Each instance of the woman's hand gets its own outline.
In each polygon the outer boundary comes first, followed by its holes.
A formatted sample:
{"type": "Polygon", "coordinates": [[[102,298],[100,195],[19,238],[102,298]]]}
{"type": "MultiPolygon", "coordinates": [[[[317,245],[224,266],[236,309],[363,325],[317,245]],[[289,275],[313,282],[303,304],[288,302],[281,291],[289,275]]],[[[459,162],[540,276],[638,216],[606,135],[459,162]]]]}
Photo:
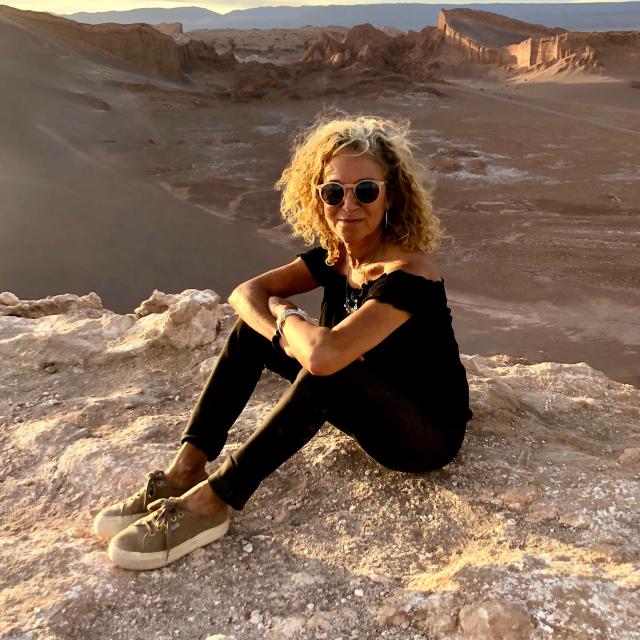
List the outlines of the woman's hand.
{"type": "Polygon", "coordinates": [[[283,311],[288,308],[297,308],[297,305],[291,301],[277,296],[269,296],[268,303],[269,309],[273,316],[277,318],[279,314],[283,311]]]}
{"type": "MultiPolygon", "coordinates": [[[[298,308],[295,304],[289,300],[275,296],[270,296],[268,300],[269,310],[276,319],[281,312],[288,308],[298,308]]],[[[280,340],[280,344],[287,356],[294,358],[296,357],[293,353],[285,336],[281,335],[279,339],[280,340]]]]}
{"type": "Polygon", "coordinates": [[[292,351],[286,338],[283,334],[280,337],[280,345],[283,349],[287,356],[292,357],[290,358],[295,358],[295,356],[292,351]]]}

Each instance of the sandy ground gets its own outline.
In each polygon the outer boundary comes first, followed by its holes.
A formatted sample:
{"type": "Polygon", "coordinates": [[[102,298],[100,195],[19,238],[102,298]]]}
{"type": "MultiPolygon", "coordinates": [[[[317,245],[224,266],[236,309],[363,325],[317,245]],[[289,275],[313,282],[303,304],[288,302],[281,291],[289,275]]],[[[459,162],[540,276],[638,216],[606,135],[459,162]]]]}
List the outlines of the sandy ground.
{"type": "MultiPolygon", "coordinates": [[[[265,480],[241,512],[233,512],[228,535],[161,570],[134,573],[112,567],[106,556],[106,543],[91,534],[92,518],[102,505],[120,500],[138,488],[147,472],[165,465],[175,452],[178,438],[235,317],[227,306],[201,305],[212,294],[194,292],[141,319],[104,311],[94,301],[28,302],[10,308],[14,316],[0,316],[0,359],[11,366],[0,368],[0,443],[3,508],[0,518],[0,637],[6,640],[123,640],[185,638],[228,640],[373,640],[570,640],[583,639],[636,640],[640,639],[638,513],[640,469],[639,390],[611,380],[584,364],[525,364],[507,356],[463,356],[471,387],[472,419],[461,454],[442,471],[417,475],[388,471],[367,456],[353,440],[327,422],[313,440],[265,480]]],[[[208,467],[212,471],[268,414],[289,383],[266,371],[253,397],[232,429],[223,454],[208,467]]]]}
{"type": "Polygon", "coordinates": [[[232,224],[168,194],[148,166],[140,163],[140,153],[154,142],[156,126],[140,105],[137,97],[119,83],[146,83],[149,78],[124,64],[76,49],[41,33],[31,34],[0,18],[0,83],[4,88],[0,108],[0,212],[2,247],[0,254],[0,291],[13,290],[21,297],[39,297],[67,291],[77,293],[98,292],[109,306],[130,312],[138,301],[156,288],[177,291],[193,286],[205,288],[214,285],[225,296],[237,283],[264,269],[264,265],[288,260],[288,254],[276,245],[262,241],[252,225],[240,222],[232,224]]]}

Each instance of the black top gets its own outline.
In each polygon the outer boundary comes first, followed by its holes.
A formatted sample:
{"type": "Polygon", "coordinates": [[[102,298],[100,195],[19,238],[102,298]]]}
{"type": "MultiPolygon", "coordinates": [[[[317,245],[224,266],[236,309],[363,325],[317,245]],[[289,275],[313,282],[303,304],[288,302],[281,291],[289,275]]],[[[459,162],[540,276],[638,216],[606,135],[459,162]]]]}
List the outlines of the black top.
{"type": "Polygon", "coordinates": [[[368,299],[377,299],[411,313],[411,317],[380,343],[364,354],[365,361],[408,395],[423,404],[426,414],[438,420],[468,421],[473,415],[469,408],[469,392],[465,369],[460,361],[458,346],[453,331],[443,280],[435,281],[401,270],[386,273],[364,284],[361,289],[351,288],[346,275],[341,275],[325,262],[327,251],[321,247],[316,247],[298,254],[324,291],[320,317],[320,326],[333,327],[348,315],[345,305],[346,296],[358,300],[358,308],[368,299]]]}

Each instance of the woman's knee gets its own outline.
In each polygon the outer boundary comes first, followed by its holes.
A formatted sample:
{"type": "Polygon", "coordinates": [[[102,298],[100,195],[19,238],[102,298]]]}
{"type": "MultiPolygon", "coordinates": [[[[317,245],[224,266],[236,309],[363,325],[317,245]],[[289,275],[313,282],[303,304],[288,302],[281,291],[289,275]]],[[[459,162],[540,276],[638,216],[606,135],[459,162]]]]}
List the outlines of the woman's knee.
{"type": "Polygon", "coordinates": [[[322,380],[323,376],[314,376],[309,371],[304,368],[301,368],[292,383],[292,387],[293,387],[302,394],[311,395],[319,392],[325,386],[322,380]]]}
{"type": "Polygon", "coordinates": [[[424,451],[422,455],[414,456],[404,462],[404,468],[398,469],[407,473],[420,474],[435,471],[443,468],[454,460],[460,450],[464,436],[464,432],[461,437],[447,437],[444,443],[438,443],[424,451]]]}
{"type": "Polygon", "coordinates": [[[262,354],[263,358],[268,357],[273,348],[269,340],[268,340],[239,316],[230,332],[227,340],[235,345],[240,345],[243,351],[248,350],[252,353],[257,354],[262,354]]]}
{"type": "Polygon", "coordinates": [[[370,387],[370,381],[366,375],[366,365],[359,361],[355,361],[337,372],[327,375],[314,375],[304,368],[300,370],[294,382],[303,389],[312,392],[329,393],[333,390],[332,397],[337,393],[343,392],[348,393],[349,388],[358,387],[365,389],[370,387]]]}
{"type": "Polygon", "coordinates": [[[233,334],[239,337],[254,339],[258,337],[265,339],[245,321],[240,317],[238,317],[231,332],[233,334]]]}

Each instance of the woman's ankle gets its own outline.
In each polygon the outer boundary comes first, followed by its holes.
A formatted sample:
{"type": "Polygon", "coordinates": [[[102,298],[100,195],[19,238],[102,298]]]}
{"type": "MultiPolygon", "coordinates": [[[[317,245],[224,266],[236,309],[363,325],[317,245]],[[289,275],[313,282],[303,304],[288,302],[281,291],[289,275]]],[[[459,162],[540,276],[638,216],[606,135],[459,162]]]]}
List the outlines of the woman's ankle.
{"type": "Polygon", "coordinates": [[[220,498],[206,482],[201,482],[182,495],[180,499],[184,508],[192,512],[205,516],[212,516],[219,511],[227,507],[226,503],[220,498]]]}
{"type": "Polygon", "coordinates": [[[189,489],[203,480],[205,480],[208,476],[204,468],[197,470],[182,470],[169,467],[164,472],[165,477],[169,483],[179,488],[189,489]]]}
{"type": "Polygon", "coordinates": [[[190,488],[199,482],[207,478],[205,467],[207,460],[206,454],[190,443],[184,443],[170,464],[164,471],[165,476],[170,483],[180,488],[190,488]]]}

